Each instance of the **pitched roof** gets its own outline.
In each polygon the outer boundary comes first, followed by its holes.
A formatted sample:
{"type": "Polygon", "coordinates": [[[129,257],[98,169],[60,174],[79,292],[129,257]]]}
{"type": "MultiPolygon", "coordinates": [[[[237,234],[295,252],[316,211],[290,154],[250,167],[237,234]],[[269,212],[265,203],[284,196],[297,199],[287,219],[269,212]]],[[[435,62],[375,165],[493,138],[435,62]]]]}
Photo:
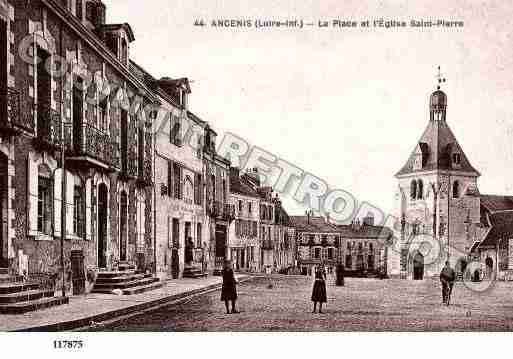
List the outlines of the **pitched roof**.
{"type": "Polygon", "coordinates": [[[447,123],[443,120],[438,121],[430,120],[425,130],[406,163],[395,176],[399,176],[422,171],[435,170],[448,170],[474,173],[478,177],[480,174],[470,163],[447,123]],[[417,150],[417,146],[420,146],[423,156],[427,156],[423,160],[422,168],[418,169],[414,169],[414,164],[417,150]],[[455,152],[459,153],[461,157],[460,166],[454,166],[451,160],[451,154],[455,152]]]}
{"type": "Polygon", "coordinates": [[[239,176],[235,174],[230,171],[230,177],[229,175],[230,183],[230,192],[243,195],[257,198],[260,197],[259,194],[255,188],[254,188],[245,181],[244,178],[239,176]]]}
{"type": "Polygon", "coordinates": [[[480,246],[496,246],[499,239],[508,239],[513,238],[513,211],[503,211],[490,214],[490,219],[492,226],[485,238],[481,241],[480,246]]]}
{"type": "Polygon", "coordinates": [[[339,231],[342,237],[357,238],[387,238],[393,235],[393,233],[388,227],[363,224],[358,227],[351,225],[337,225],[339,231]]]}
{"type": "Polygon", "coordinates": [[[290,223],[297,231],[310,232],[330,233],[334,233],[338,232],[337,226],[326,222],[325,217],[320,217],[310,216],[310,218],[307,216],[290,216],[290,223]]]}
{"type": "Polygon", "coordinates": [[[500,211],[513,210],[513,196],[489,195],[481,194],[479,196],[481,205],[485,207],[489,211],[493,213],[494,212],[500,211]]]}

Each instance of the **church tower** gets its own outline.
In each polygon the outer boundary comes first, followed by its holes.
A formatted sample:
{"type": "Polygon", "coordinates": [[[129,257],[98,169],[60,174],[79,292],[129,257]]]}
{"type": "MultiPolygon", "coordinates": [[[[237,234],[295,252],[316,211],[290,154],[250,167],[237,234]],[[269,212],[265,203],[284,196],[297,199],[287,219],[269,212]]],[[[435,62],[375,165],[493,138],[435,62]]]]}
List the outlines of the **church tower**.
{"type": "Polygon", "coordinates": [[[398,181],[398,189],[396,195],[396,216],[401,220],[396,232],[399,243],[396,263],[392,265],[391,274],[410,279],[422,279],[428,276],[437,276],[447,259],[457,272],[467,265],[472,243],[467,224],[479,222],[479,202],[477,180],[480,174],[471,164],[448,125],[447,118],[447,96],[439,87],[444,81],[439,72],[437,89],[431,94],[429,102],[429,120],[427,126],[405,164],[395,175],[398,181]]]}

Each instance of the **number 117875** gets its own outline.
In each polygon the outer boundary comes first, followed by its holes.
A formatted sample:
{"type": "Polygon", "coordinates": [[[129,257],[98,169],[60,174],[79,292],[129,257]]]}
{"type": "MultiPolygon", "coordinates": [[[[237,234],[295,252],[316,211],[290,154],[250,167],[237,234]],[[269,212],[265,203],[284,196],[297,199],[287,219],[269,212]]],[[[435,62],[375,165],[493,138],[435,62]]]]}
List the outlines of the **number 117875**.
{"type": "Polygon", "coordinates": [[[84,345],[83,341],[81,340],[55,340],[53,341],[54,349],[82,349],[84,345]]]}

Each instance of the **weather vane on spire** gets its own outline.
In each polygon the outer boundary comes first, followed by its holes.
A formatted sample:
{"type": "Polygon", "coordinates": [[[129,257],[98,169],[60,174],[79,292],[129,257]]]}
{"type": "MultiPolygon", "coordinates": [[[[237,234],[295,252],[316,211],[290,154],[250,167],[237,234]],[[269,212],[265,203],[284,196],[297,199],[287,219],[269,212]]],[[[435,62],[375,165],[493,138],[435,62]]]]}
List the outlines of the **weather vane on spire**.
{"type": "Polygon", "coordinates": [[[436,77],[438,81],[437,89],[440,89],[440,85],[441,83],[445,83],[446,81],[445,77],[442,75],[440,66],[438,66],[438,75],[437,73],[436,77]]]}

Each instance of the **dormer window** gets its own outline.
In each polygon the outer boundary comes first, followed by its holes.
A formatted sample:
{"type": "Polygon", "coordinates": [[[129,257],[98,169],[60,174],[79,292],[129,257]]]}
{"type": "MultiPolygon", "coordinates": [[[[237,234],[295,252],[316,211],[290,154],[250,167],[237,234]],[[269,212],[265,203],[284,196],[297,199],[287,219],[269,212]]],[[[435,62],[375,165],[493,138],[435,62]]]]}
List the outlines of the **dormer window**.
{"type": "Polygon", "coordinates": [[[459,166],[461,163],[461,154],[459,153],[453,153],[452,156],[452,163],[457,166],[459,166]]]}
{"type": "Polygon", "coordinates": [[[121,43],[121,60],[123,64],[127,65],[128,63],[128,47],[127,42],[125,38],[122,38],[121,43]]]}

